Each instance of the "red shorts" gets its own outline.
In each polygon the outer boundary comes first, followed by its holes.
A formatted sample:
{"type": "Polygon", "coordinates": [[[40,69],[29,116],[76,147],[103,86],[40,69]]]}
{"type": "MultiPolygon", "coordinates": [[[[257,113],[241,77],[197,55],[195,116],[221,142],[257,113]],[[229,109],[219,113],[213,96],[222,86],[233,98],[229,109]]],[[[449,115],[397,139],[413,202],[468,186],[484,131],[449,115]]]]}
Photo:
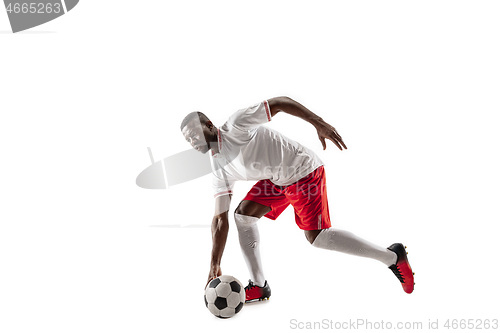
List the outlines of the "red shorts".
{"type": "Polygon", "coordinates": [[[275,220],[285,209],[290,204],[294,207],[296,224],[303,230],[316,230],[325,229],[331,227],[327,198],[325,173],[323,165],[295,183],[282,187],[274,184],[268,179],[258,181],[247,194],[243,200],[250,200],[262,204],[271,208],[271,211],[266,214],[265,217],[275,220]]]}

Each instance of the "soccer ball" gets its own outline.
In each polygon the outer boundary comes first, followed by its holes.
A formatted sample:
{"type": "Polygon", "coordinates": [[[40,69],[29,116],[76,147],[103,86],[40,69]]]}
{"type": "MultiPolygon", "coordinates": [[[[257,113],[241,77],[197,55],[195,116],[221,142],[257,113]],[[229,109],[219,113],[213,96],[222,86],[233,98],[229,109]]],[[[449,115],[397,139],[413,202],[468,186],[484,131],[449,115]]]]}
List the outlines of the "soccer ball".
{"type": "Polygon", "coordinates": [[[226,275],[221,275],[210,282],[206,287],[204,296],[205,304],[212,314],[220,318],[229,318],[233,316],[241,310],[245,301],[245,291],[241,282],[232,276],[226,275]]]}

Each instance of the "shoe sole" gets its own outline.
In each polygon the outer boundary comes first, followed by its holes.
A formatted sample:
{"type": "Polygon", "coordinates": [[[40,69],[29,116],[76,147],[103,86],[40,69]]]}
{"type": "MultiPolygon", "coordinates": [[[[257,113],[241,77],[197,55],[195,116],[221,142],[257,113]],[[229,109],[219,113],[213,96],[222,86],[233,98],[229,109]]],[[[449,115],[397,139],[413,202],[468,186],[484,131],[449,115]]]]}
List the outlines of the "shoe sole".
{"type": "Polygon", "coordinates": [[[246,299],[245,304],[248,303],[249,303],[257,302],[260,301],[258,302],[268,300],[271,298],[269,297],[262,297],[257,299],[247,300],[246,299]]]}

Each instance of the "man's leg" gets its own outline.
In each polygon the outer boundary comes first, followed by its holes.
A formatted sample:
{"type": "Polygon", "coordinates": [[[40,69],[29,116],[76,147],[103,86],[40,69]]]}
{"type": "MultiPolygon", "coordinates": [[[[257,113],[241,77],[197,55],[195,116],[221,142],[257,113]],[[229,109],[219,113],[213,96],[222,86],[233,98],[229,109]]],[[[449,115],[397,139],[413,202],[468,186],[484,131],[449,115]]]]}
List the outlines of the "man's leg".
{"type": "Polygon", "coordinates": [[[311,244],[316,247],[345,253],[374,259],[384,263],[386,266],[390,266],[396,263],[397,259],[396,253],[386,248],[381,247],[365,240],[348,231],[331,228],[319,230],[305,230],[306,237],[311,244]]]}
{"type": "Polygon", "coordinates": [[[235,211],[235,219],[238,230],[240,245],[251,276],[249,283],[245,288],[246,294],[246,302],[267,299],[271,296],[271,290],[267,282],[264,277],[260,255],[260,239],[257,222],[264,215],[268,218],[274,220],[283,212],[290,203],[280,188],[275,187],[268,179],[258,181],[247,194],[235,211]]]}
{"type": "Polygon", "coordinates": [[[260,218],[269,212],[271,208],[262,204],[248,200],[243,200],[239,205],[235,211],[235,220],[238,231],[240,246],[248,268],[252,280],[255,285],[262,287],[265,283],[260,254],[260,237],[258,229],[257,222],[260,218]]]}
{"type": "Polygon", "coordinates": [[[400,243],[393,244],[386,249],[371,243],[356,236],[350,232],[343,230],[336,229],[330,228],[319,230],[305,230],[306,239],[315,247],[337,251],[354,255],[371,258],[380,261],[387,265],[390,270],[394,273],[399,280],[405,292],[411,294],[414,289],[414,274],[408,261],[406,254],[405,246],[400,243]]]}
{"type": "Polygon", "coordinates": [[[298,226],[305,231],[306,237],[313,246],[320,248],[332,250],[359,256],[371,258],[380,261],[390,268],[400,281],[405,292],[410,293],[413,291],[414,282],[413,274],[406,255],[405,247],[400,243],[393,244],[387,248],[380,247],[361,238],[348,231],[331,228],[326,187],[326,179],[324,168],[320,167],[302,180],[298,182],[296,186],[290,187],[287,191],[287,196],[294,207],[296,216],[296,221],[298,226]]]}

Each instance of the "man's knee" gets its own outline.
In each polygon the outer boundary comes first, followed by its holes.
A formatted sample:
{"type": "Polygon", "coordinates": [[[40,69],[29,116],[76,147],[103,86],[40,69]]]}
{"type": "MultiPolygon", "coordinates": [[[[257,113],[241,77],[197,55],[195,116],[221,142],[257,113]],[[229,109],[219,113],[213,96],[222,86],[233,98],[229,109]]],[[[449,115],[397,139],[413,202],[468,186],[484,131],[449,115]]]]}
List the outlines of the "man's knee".
{"type": "Polygon", "coordinates": [[[306,238],[310,243],[311,244],[313,244],[314,241],[318,235],[322,230],[304,230],[306,238]]]}
{"type": "Polygon", "coordinates": [[[246,210],[244,204],[242,207],[243,201],[241,201],[235,210],[234,214],[246,215],[246,210]]]}
{"type": "Polygon", "coordinates": [[[269,207],[250,200],[242,200],[238,206],[235,211],[235,214],[239,214],[242,215],[255,217],[260,218],[269,212],[272,209],[269,207]]]}

